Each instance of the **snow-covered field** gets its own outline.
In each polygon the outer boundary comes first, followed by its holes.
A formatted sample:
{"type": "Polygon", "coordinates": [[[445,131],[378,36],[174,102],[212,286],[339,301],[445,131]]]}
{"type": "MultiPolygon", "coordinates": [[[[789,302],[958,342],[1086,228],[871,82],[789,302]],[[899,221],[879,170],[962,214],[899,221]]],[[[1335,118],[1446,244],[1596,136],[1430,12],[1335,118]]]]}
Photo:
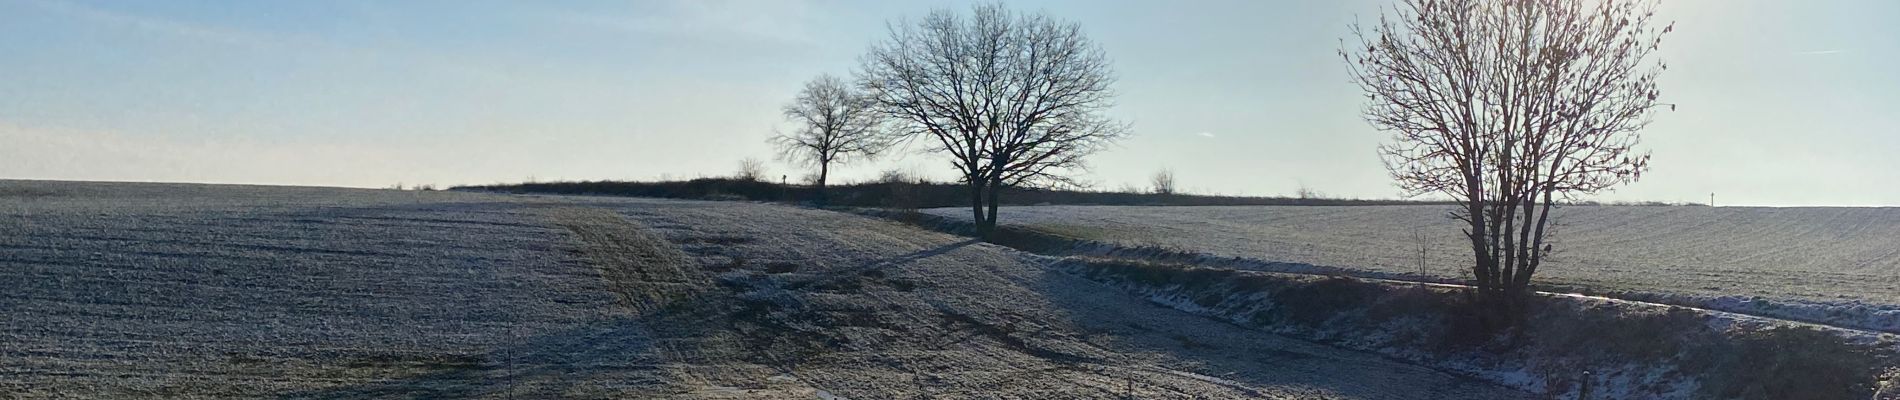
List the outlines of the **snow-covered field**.
{"type": "Polygon", "coordinates": [[[246,186],[0,181],[0,397],[267,397],[322,398],[400,397],[851,398],[1074,398],[1199,396],[1217,398],[1522,398],[1526,394],[1385,358],[1276,336],[1183,313],[1050,268],[1050,259],[857,215],[761,204],[246,186]]]}
{"type": "MultiPolygon", "coordinates": [[[[1556,255],[1537,272],[1542,281],[1606,292],[1627,291],[1659,296],[1687,296],[1741,304],[1758,297],[1771,300],[1826,303],[1828,312],[1861,304],[1869,316],[1900,303],[1900,208],[1799,208],[1574,206],[1556,212],[1556,255]]],[[[1446,217],[1447,206],[1318,207],[1281,206],[1203,207],[1036,206],[1001,208],[999,222],[1057,234],[1130,246],[1155,246],[1217,256],[1342,268],[1381,274],[1409,274],[1419,271],[1419,243],[1413,238],[1416,231],[1425,238],[1427,275],[1456,280],[1466,273],[1469,245],[1461,247],[1459,225],[1446,217]]],[[[927,209],[932,214],[968,220],[968,209],[927,209]]],[[[1890,313],[1883,318],[1900,321],[1900,313],[1890,313]]]]}

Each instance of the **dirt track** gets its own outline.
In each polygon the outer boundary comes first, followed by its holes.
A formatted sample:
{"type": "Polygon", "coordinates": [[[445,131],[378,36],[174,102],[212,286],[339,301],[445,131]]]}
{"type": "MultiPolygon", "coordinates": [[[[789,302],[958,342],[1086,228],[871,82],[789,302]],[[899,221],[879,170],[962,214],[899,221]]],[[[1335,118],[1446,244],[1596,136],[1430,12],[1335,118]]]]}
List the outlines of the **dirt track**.
{"type": "Polygon", "coordinates": [[[1386,359],[1261,333],[1187,315],[1048,268],[1044,258],[878,220],[836,213],[760,204],[492,196],[332,189],[0,182],[16,190],[1,197],[0,282],[9,319],[0,328],[0,393],[29,397],[289,397],[328,398],[447,396],[750,398],[1182,398],[1518,398],[1526,394],[1386,359]]]}

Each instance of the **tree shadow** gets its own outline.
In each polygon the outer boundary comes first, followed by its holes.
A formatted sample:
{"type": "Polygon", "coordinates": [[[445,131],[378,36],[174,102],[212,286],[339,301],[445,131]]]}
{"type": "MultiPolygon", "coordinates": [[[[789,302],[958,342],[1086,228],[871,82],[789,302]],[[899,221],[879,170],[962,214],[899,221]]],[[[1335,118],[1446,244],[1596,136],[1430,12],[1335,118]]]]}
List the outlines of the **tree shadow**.
{"type": "Polygon", "coordinates": [[[368,360],[324,360],[329,367],[362,369],[369,374],[386,373],[394,378],[328,388],[282,393],[279,398],[307,399],[516,397],[533,398],[661,395],[682,390],[678,368],[684,363],[701,368],[723,362],[777,367],[762,354],[745,354],[760,346],[806,345],[787,341],[787,332],[736,331],[735,324],[750,305],[736,299],[758,290],[801,295],[813,293],[796,289],[823,285],[826,281],[862,278],[868,272],[939,255],[974,244],[977,240],[965,240],[859,264],[852,267],[822,271],[810,279],[769,287],[719,286],[699,295],[676,299],[641,316],[633,312],[549,332],[479,354],[368,360]],[[737,338],[737,343],[702,341],[719,335],[737,338]],[[733,345],[741,348],[710,349],[698,346],[733,345]]]}
{"type": "Polygon", "coordinates": [[[662,363],[654,352],[654,341],[643,318],[614,318],[585,324],[534,338],[477,355],[431,359],[387,360],[380,362],[348,361],[337,368],[386,368],[369,372],[412,373],[398,378],[320,389],[283,393],[279,398],[298,399],[419,398],[464,398],[500,395],[536,397],[558,397],[570,389],[612,381],[614,385],[634,387],[650,384],[652,389],[664,388],[662,363]]]}

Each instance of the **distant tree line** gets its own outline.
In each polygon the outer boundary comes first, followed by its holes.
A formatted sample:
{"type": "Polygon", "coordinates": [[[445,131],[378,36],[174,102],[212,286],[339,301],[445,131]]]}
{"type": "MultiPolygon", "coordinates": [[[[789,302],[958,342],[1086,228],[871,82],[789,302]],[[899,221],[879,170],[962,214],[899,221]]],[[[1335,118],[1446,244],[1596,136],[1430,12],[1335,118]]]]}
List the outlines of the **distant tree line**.
{"type": "MultiPolygon", "coordinates": [[[[819,197],[816,186],[729,178],[701,178],[681,181],[639,182],[615,181],[585,181],[459,186],[453,190],[492,191],[496,192],[625,196],[642,197],[815,203],[819,197]]],[[[1250,206],[1273,205],[1309,206],[1438,205],[1453,205],[1448,201],[1389,199],[1311,198],[1261,196],[1227,196],[1184,194],[1162,194],[1149,190],[1118,191],[1114,192],[1026,187],[1001,188],[1001,205],[1117,205],[1140,206],[1250,206]]],[[[884,177],[864,182],[826,185],[825,194],[832,207],[877,207],[911,209],[968,206],[967,185],[960,182],[939,182],[921,181],[899,174],[887,174],[891,179],[884,177]]]]}

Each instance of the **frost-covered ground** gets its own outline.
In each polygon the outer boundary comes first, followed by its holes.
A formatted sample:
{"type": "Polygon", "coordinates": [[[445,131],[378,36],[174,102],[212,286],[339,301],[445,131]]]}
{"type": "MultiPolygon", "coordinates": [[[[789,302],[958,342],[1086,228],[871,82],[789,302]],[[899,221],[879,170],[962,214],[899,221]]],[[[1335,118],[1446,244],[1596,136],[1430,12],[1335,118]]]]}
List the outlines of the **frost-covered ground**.
{"type": "Polygon", "coordinates": [[[1046,258],[870,218],[775,205],[279,187],[0,181],[0,393],[0,397],[360,397],[893,398],[1070,398],[1201,396],[1216,398],[1516,398],[1523,393],[1368,354],[1292,340],[1171,310],[1051,268],[1046,258]]]}
{"type": "Polygon", "coordinates": [[[318,188],[0,181],[0,302],[7,318],[0,326],[0,392],[31,397],[263,396],[391,377],[463,371],[493,361],[484,354],[603,319],[613,299],[589,267],[562,255],[562,232],[544,226],[512,199],[439,192],[426,193],[318,188]]]}
{"type": "MultiPolygon", "coordinates": [[[[1743,306],[1756,298],[1782,301],[1775,308],[1803,302],[1827,303],[1813,310],[1790,310],[1790,314],[1850,311],[1900,322],[1900,312],[1887,312],[1900,303],[1900,208],[1593,207],[1563,207],[1556,215],[1556,255],[1537,272],[1542,281],[1606,292],[1630,291],[1660,300],[1677,295],[1743,306]]],[[[1461,247],[1458,223],[1446,218],[1447,206],[1316,207],[1283,206],[1203,207],[1036,206],[1003,208],[998,219],[1004,224],[1129,246],[1156,246],[1218,256],[1341,268],[1383,274],[1408,274],[1418,272],[1419,250],[1414,231],[1425,237],[1427,275],[1454,280],[1464,275],[1468,246],[1461,247]]],[[[968,209],[926,209],[926,213],[968,219],[968,209]]]]}

